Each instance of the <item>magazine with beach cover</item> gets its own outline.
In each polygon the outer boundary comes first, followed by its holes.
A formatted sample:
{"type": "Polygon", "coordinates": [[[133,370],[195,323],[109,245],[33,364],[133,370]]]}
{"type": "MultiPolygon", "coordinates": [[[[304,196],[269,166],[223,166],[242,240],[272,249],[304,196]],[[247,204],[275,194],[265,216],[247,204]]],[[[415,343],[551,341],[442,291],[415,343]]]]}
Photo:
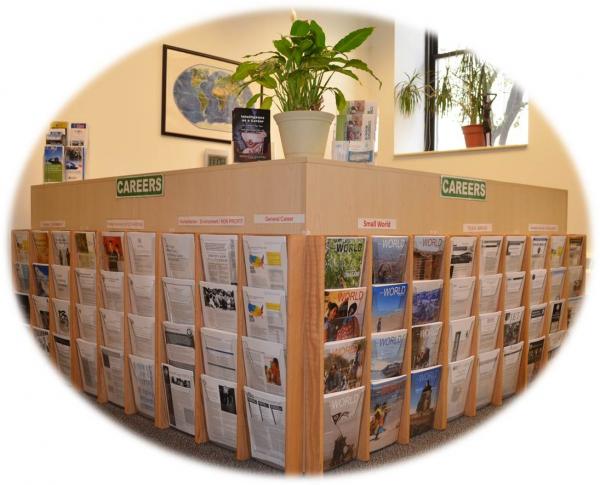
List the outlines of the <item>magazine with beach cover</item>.
{"type": "Polygon", "coordinates": [[[411,372],[410,414],[410,436],[411,438],[427,431],[433,428],[435,413],[438,399],[442,366],[437,366],[411,372]]]}
{"type": "Polygon", "coordinates": [[[442,296],[443,280],[435,280],[413,281],[413,298],[412,321],[413,326],[435,322],[439,320],[440,311],[442,296]]]}
{"type": "Polygon", "coordinates": [[[407,334],[407,329],[402,329],[382,333],[372,334],[371,367],[371,379],[372,381],[390,378],[400,376],[402,373],[407,334]]]}
{"type": "Polygon", "coordinates": [[[370,388],[370,409],[369,432],[369,452],[376,451],[397,442],[405,394],[406,384],[406,376],[399,376],[394,378],[372,381],[370,388]]]}
{"type": "Polygon", "coordinates": [[[411,360],[412,370],[421,369],[437,365],[439,352],[442,328],[442,321],[419,326],[412,329],[412,351],[411,360]]]}
{"type": "Polygon", "coordinates": [[[442,277],[443,258],[445,242],[445,236],[414,236],[413,267],[413,280],[435,280],[442,277]]]}
{"type": "Polygon", "coordinates": [[[406,267],[408,244],[408,236],[372,236],[372,247],[373,257],[372,266],[373,270],[372,281],[373,284],[382,284],[399,283],[405,280],[404,276],[406,267]]]}
{"type": "Polygon", "coordinates": [[[373,333],[384,332],[404,328],[404,323],[406,302],[408,291],[408,283],[402,283],[400,284],[385,284],[372,286],[372,311],[373,333]]]}
{"type": "Polygon", "coordinates": [[[354,338],[362,335],[365,303],[366,301],[367,290],[365,286],[362,288],[357,288],[325,290],[324,299],[324,306],[325,310],[324,321],[324,342],[330,342],[354,338]]]}
{"type": "Polygon", "coordinates": [[[363,265],[366,245],[366,237],[326,237],[325,260],[325,288],[337,289],[338,288],[355,288],[361,286],[363,265]]]}
{"type": "Polygon", "coordinates": [[[348,390],[359,386],[361,382],[365,352],[365,337],[358,337],[353,339],[333,342],[328,342],[324,344],[324,394],[348,390]]]}

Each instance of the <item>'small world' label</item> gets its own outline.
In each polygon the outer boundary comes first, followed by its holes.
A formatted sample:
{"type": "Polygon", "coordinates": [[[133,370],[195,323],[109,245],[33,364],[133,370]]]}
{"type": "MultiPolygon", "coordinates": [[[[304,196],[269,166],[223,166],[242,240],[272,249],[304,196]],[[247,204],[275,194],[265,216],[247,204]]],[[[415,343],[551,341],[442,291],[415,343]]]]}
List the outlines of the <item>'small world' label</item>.
{"type": "Polygon", "coordinates": [[[162,174],[151,174],[149,175],[122,177],[117,178],[116,183],[116,194],[117,198],[134,197],[149,197],[164,196],[164,179],[162,174]]]}
{"type": "Polygon", "coordinates": [[[486,183],[484,180],[465,178],[446,176],[442,175],[440,181],[440,193],[441,197],[450,198],[454,198],[470,200],[482,201],[486,200],[487,190],[486,183]]]}

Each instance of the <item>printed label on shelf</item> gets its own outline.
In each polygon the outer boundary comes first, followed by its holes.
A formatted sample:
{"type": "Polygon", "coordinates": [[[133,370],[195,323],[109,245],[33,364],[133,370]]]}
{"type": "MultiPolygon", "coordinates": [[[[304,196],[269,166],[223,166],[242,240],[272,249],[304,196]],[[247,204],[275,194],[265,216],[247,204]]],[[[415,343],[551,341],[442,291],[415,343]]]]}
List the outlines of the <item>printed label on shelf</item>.
{"type": "Polygon", "coordinates": [[[493,228],[492,223],[463,223],[463,232],[469,233],[486,232],[492,232],[493,228]]]}
{"type": "Polygon", "coordinates": [[[528,226],[528,231],[531,232],[558,232],[559,230],[559,226],[555,224],[540,224],[530,223],[528,226]]]}
{"type": "Polygon", "coordinates": [[[442,175],[440,181],[440,196],[446,198],[453,198],[478,201],[485,201],[487,193],[486,181],[478,179],[459,177],[446,176],[442,175]]]}
{"type": "Polygon", "coordinates": [[[358,229],[380,229],[395,230],[397,227],[397,223],[396,219],[376,218],[358,218],[358,229]]]}
{"type": "Polygon", "coordinates": [[[144,229],[145,224],[143,220],[116,219],[106,220],[106,225],[107,229],[144,229]]]}
{"type": "Polygon", "coordinates": [[[254,224],[303,224],[305,221],[305,214],[254,214],[254,224]]]}
{"type": "Polygon", "coordinates": [[[178,225],[181,226],[241,226],[245,225],[245,216],[180,216],[178,219],[178,225]]]}
{"type": "Polygon", "coordinates": [[[48,221],[41,221],[39,225],[41,229],[42,228],[65,228],[67,223],[63,220],[50,220],[48,221]]]}
{"type": "Polygon", "coordinates": [[[117,177],[115,186],[117,198],[142,197],[155,197],[164,195],[164,179],[162,174],[147,174],[149,175],[135,176],[117,177]]]}

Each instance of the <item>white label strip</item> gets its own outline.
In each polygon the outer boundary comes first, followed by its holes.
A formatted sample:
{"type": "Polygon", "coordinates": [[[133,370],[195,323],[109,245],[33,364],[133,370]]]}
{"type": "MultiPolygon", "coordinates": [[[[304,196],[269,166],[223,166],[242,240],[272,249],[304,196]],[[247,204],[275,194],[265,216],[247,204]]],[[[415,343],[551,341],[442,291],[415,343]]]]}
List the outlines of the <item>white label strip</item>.
{"type": "Polygon", "coordinates": [[[40,228],[65,228],[66,224],[64,220],[50,220],[48,221],[41,221],[40,224],[40,228]]]}
{"type": "Polygon", "coordinates": [[[540,224],[530,223],[528,226],[528,231],[531,232],[558,232],[559,228],[559,226],[555,224],[540,224]]]}
{"type": "Polygon", "coordinates": [[[144,220],[115,219],[111,220],[107,220],[106,225],[107,229],[144,229],[145,225],[144,220]]]}
{"type": "Polygon", "coordinates": [[[305,214],[254,214],[254,224],[303,224],[305,221],[305,214]]]}
{"type": "Polygon", "coordinates": [[[241,226],[245,225],[245,216],[179,216],[177,222],[179,226],[241,226]]]}
{"type": "Polygon", "coordinates": [[[397,223],[396,219],[374,218],[358,218],[358,229],[372,229],[395,230],[397,227],[397,223]]]}
{"type": "Polygon", "coordinates": [[[463,232],[469,233],[488,232],[492,232],[493,228],[492,223],[463,223],[463,232]]]}

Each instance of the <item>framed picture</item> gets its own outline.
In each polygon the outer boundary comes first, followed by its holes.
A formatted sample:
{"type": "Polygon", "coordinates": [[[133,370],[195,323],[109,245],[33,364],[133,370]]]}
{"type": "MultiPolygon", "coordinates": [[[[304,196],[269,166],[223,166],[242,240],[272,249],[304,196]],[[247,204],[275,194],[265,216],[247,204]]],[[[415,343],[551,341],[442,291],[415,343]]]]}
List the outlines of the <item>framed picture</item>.
{"type": "Polygon", "coordinates": [[[252,94],[249,88],[238,94],[239,88],[237,84],[232,82],[229,77],[235,70],[239,62],[208,54],[163,44],[161,134],[170,136],[224,143],[231,143],[232,121],[232,110],[237,107],[245,107],[252,94]]]}

